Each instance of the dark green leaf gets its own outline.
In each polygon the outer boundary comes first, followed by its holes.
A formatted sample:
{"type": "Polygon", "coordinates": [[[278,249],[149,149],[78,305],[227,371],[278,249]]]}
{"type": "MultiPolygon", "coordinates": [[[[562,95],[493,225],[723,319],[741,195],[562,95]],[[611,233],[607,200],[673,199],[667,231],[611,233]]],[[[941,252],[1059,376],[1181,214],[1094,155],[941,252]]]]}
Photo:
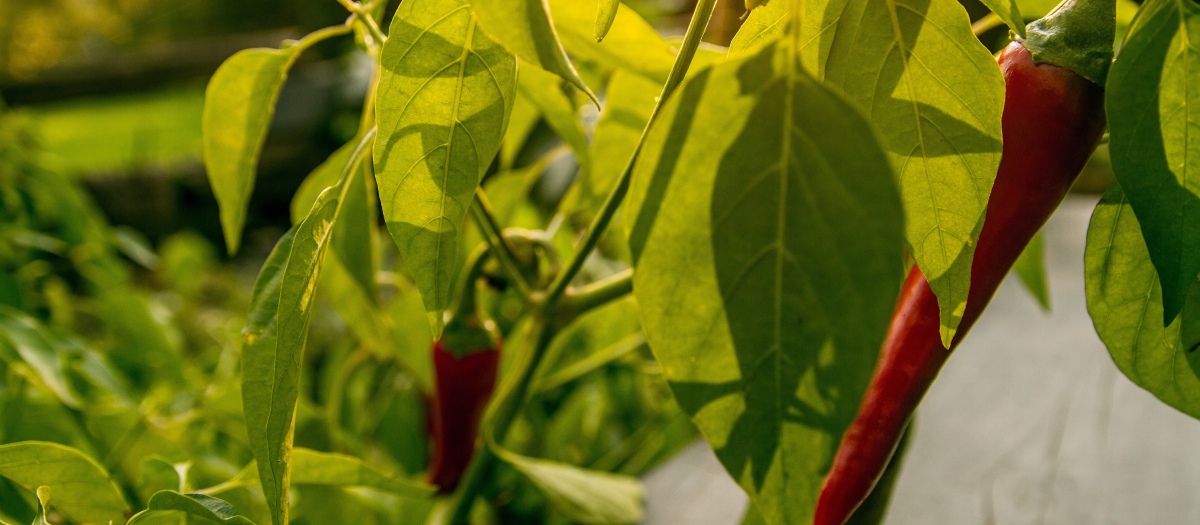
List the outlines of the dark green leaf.
{"type": "Polygon", "coordinates": [[[563,48],[554,27],[546,0],[471,0],[471,8],[477,17],[481,28],[512,53],[525,62],[555,74],[570,83],[583,92],[599,106],[598,99],[580,77],[563,48]]]}
{"type": "Polygon", "coordinates": [[[1045,311],[1050,311],[1050,296],[1045,269],[1044,254],[1044,239],[1040,230],[1025,248],[1015,263],[1012,270],[1019,276],[1025,287],[1045,311]]]}
{"type": "Polygon", "coordinates": [[[213,497],[201,494],[183,494],[169,490],[163,490],[153,495],[147,503],[147,509],[140,512],[129,520],[127,525],[135,525],[144,521],[148,521],[153,517],[169,511],[179,511],[205,520],[209,520],[228,525],[254,525],[253,521],[237,514],[236,510],[226,501],[213,497]]]}
{"type": "Polygon", "coordinates": [[[314,44],[338,33],[327,29],[315,32],[283,49],[256,48],[244,50],[227,59],[214,74],[206,91],[203,121],[204,157],[210,183],[220,208],[221,221],[229,253],[235,253],[239,246],[250,197],[255,181],[258,158],[273,116],[276,99],[292,64],[303,51],[314,44]]]}
{"type": "Polygon", "coordinates": [[[627,476],[585,469],[561,463],[522,456],[502,449],[495,449],[499,457],[511,465],[524,475],[541,490],[556,508],[578,523],[601,525],[619,525],[636,523],[642,520],[644,513],[642,506],[644,491],[640,482],[635,478],[627,476]]]}
{"type": "Polygon", "coordinates": [[[377,95],[378,142],[374,150],[376,174],[383,212],[390,230],[422,296],[434,337],[441,336],[442,311],[449,306],[454,284],[457,253],[464,220],[481,177],[499,149],[506,119],[515,98],[516,60],[479,30],[469,5],[457,0],[413,0],[402,3],[392,22],[390,36],[382,52],[382,70],[377,95]]]}
{"type": "Polygon", "coordinates": [[[1167,404],[1193,417],[1200,418],[1200,304],[1200,283],[1192,283],[1189,300],[1181,315],[1166,327],[1162,326],[1162,289],[1133,208],[1119,185],[1113,185],[1095,209],[1088,229],[1085,262],[1087,305],[1098,335],[1105,344],[1118,368],[1136,384],[1149,391],[1167,404]]]}
{"type": "Polygon", "coordinates": [[[1200,134],[1196,128],[1200,116],[1200,52],[1200,5],[1190,0],[1152,0],[1145,3],[1108,75],[1106,105],[1111,137],[1109,146],[1114,173],[1139,221],[1153,264],[1161,279],[1164,327],[1178,315],[1200,270],[1200,154],[1200,134]]]}
{"type": "Polygon", "coordinates": [[[0,475],[33,492],[40,487],[48,487],[56,502],[54,507],[73,520],[92,523],[123,523],[129,508],[119,488],[102,466],[76,449],[53,443],[27,441],[4,445],[0,445],[0,475]]]}
{"type": "Polygon", "coordinates": [[[820,488],[842,434],[853,418],[874,366],[900,285],[904,218],[890,162],[868,120],[835,90],[822,85],[804,72],[799,54],[783,43],[702,71],[680,87],[654,125],[636,169],[628,204],[631,248],[636,262],[634,291],[642,310],[646,336],[681,407],[693,418],[723,464],[772,523],[805,523],[811,518],[820,488]]]}

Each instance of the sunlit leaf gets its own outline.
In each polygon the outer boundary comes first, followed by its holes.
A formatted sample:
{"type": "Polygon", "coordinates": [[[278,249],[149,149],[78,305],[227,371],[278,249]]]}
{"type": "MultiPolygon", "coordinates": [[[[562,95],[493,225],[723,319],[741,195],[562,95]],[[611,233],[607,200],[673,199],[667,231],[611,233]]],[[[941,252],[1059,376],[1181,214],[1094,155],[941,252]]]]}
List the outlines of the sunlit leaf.
{"type": "MultiPolygon", "coordinates": [[[[1001,154],[1001,118],[1004,96],[1004,81],[994,58],[973,34],[964,7],[953,0],[848,0],[840,12],[834,33],[813,34],[815,22],[806,22],[800,39],[818,47],[803,54],[811,70],[824,71],[824,78],[839,86],[853,102],[865,110],[880,131],[899,178],[906,219],[905,234],[910,251],[937,296],[941,312],[941,337],[948,344],[961,320],[969,290],[971,262],[1001,154]],[[819,64],[826,45],[830,47],[822,69],[819,64]]],[[[817,8],[805,4],[809,14],[817,8]]],[[[817,20],[833,21],[829,16],[817,20]]]]}
{"type": "Polygon", "coordinates": [[[236,510],[226,501],[213,497],[201,494],[182,494],[176,491],[164,490],[153,495],[147,503],[147,508],[130,519],[127,525],[134,525],[151,520],[155,516],[174,511],[183,512],[189,515],[227,525],[254,525],[253,521],[237,514],[236,510]]]}
{"type": "Polygon", "coordinates": [[[470,0],[471,8],[477,17],[481,28],[523,61],[555,74],[576,87],[599,105],[595,95],[581,78],[563,48],[551,18],[549,5],[546,0],[470,0]]]}
{"type": "Polygon", "coordinates": [[[1110,151],[1113,170],[1141,226],[1151,261],[1161,279],[1164,327],[1178,315],[1200,270],[1200,154],[1200,131],[1196,128],[1200,118],[1200,19],[1200,4],[1186,0],[1152,0],[1145,3],[1109,73],[1107,84],[1106,108],[1111,136],[1110,151]]]}
{"type": "Polygon", "coordinates": [[[118,486],[106,471],[95,461],[74,448],[52,443],[27,441],[0,445],[0,475],[33,492],[40,487],[48,487],[54,499],[55,508],[73,520],[91,523],[123,523],[129,508],[118,486]]]}
{"type": "Polygon", "coordinates": [[[480,179],[498,152],[507,116],[515,99],[516,60],[481,31],[469,6],[457,0],[413,0],[402,3],[393,20],[389,39],[382,52],[382,70],[376,100],[379,137],[374,152],[379,195],[389,230],[422,295],[434,338],[440,336],[443,321],[441,312],[450,304],[460,237],[464,220],[480,179]]]}
{"type": "Polygon", "coordinates": [[[291,66],[303,51],[314,44],[338,33],[322,29],[281,49],[254,48],[241,51],[226,60],[213,75],[206,92],[203,120],[204,158],[209,180],[220,208],[221,222],[229,253],[237,253],[250,199],[256,178],[258,158],[273,116],[275,103],[291,66]]]}
{"type": "Polygon", "coordinates": [[[784,43],[705,69],[681,86],[655,123],[636,168],[626,222],[636,267],[634,291],[642,310],[646,337],[679,404],[693,419],[721,461],[772,524],[807,523],[841,436],[855,415],[873,369],[900,285],[904,219],[891,164],[869,122],[848,100],[803,72],[800,56],[784,43]]]}
{"type": "Polygon", "coordinates": [[[1132,206],[1119,185],[1113,185],[1096,207],[1088,229],[1085,262],[1087,305],[1097,332],[1119,369],[1136,384],[1149,391],[1165,403],[1193,417],[1200,418],[1200,283],[1192,282],[1187,303],[1181,314],[1167,328],[1162,326],[1162,290],[1159,277],[1150,261],[1150,255],[1132,206]]]}
{"type": "MultiPolygon", "coordinates": [[[[614,24],[601,43],[595,39],[596,11],[589,0],[549,0],[555,26],[567,50],[574,56],[611,67],[624,69],[643,76],[661,86],[665,81],[675,60],[676,50],[649,23],[625,5],[616,5],[614,24]]],[[[602,3],[614,0],[598,0],[602,3]]]]}
{"type": "Polygon", "coordinates": [[[1020,1],[1014,0],[980,0],[985,5],[1016,33],[1022,38],[1026,36],[1026,32],[1025,21],[1019,6],[1020,1]]]}
{"type": "Polygon", "coordinates": [[[251,298],[251,312],[248,316],[242,360],[243,372],[242,390],[246,424],[251,446],[258,463],[264,494],[276,525],[287,524],[288,494],[293,427],[298,396],[300,368],[319,275],[335,224],[343,207],[341,202],[353,176],[364,176],[357,168],[365,153],[366,143],[373,137],[368,135],[344,173],[341,181],[320,194],[306,218],[294,227],[291,238],[286,237],[278,244],[261,271],[251,298]],[[269,306],[277,301],[275,313],[271,316],[269,306]],[[286,259],[282,256],[284,244],[289,244],[286,259]]]}
{"type": "Polygon", "coordinates": [[[70,387],[65,374],[64,363],[48,336],[45,329],[39,322],[20,311],[6,306],[0,308],[0,330],[8,339],[26,364],[35,371],[46,388],[53,392],[65,405],[75,408],[79,407],[80,401],[70,387]]]}
{"type": "Polygon", "coordinates": [[[621,4],[620,0],[599,0],[598,3],[594,33],[594,37],[597,42],[601,42],[611,29],[621,4]]]}

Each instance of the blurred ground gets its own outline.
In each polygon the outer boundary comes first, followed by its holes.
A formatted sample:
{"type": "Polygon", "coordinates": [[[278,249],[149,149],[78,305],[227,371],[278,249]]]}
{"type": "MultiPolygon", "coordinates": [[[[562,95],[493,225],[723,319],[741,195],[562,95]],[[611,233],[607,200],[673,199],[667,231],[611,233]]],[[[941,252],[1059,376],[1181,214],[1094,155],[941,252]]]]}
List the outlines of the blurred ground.
{"type": "MultiPolygon", "coordinates": [[[[1095,197],[1071,196],[1045,228],[1046,258],[1054,311],[1044,315],[1016,278],[1007,279],[977,326],[946,366],[918,412],[916,432],[889,509],[886,525],[946,525],[1173,524],[1200,522],[1200,459],[1191,448],[1200,442],[1200,422],[1165,405],[1126,379],[1117,369],[1096,335],[1086,310],[1083,275],[1084,239],[1095,197]]],[[[646,525],[738,524],[746,503],[744,495],[722,469],[705,444],[697,443],[646,477],[649,505],[646,525]]]]}

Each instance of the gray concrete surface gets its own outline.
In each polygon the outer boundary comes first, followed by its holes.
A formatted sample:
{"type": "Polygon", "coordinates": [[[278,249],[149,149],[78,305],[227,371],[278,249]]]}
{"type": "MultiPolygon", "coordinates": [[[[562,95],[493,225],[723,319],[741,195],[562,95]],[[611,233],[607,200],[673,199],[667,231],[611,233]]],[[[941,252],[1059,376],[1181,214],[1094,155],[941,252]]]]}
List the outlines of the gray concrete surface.
{"type": "MultiPolygon", "coordinates": [[[[1116,368],[1095,333],[1086,310],[1082,261],[1086,228],[1096,197],[1070,197],[1045,227],[1047,265],[1053,312],[1044,314],[1014,276],[1006,280],[977,326],[946,366],[918,412],[916,433],[890,507],[886,525],[1111,525],[1146,525],[1200,523],[1200,456],[1194,449],[1200,442],[1200,422],[1165,405],[1126,379],[1116,368]]],[[[699,441],[646,477],[648,496],[647,525],[736,525],[747,501],[704,443],[699,441]]]]}

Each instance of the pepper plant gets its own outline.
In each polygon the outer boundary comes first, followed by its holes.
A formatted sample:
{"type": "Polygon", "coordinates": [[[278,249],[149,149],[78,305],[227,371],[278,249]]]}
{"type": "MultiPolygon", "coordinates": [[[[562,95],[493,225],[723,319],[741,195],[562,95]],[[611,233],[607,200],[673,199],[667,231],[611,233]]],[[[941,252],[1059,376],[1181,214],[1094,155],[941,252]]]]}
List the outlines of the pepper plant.
{"type": "MultiPolygon", "coordinates": [[[[277,243],[255,281],[238,352],[246,460],[237,474],[206,489],[190,490],[187,482],[148,495],[116,485],[110,507],[146,520],[182,513],[228,523],[318,520],[297,486],[351,486],[371,490],[381,523],[635,523],[642,519],[643,490],[635,477],[690,439],[693,424],[752,502],[746,523],[838,525],[881,521],[910,416],[953,347],[964,338],[1010,267],[1044,297],[1038,232],[1099,143],[1107,141],[1117,181],[1098,204],[1087,236],[1087,302],[1098,333],[1123,373],[1176,409],[1200,418],[1200,203],[1200,5],[1192,0],[1066,0],[1057,6],[1036,0],[984,0],[993,13],[973,24],[954,0],[775,0],[745,3],[750,12],[728,49],[701,42],[716,0],[698,0],[683,38],[666,39],[619,0],[403,0],[389,21],[384,0],[340,0],[349,18],[277,49],[243,50],[224,63],[209,83],[204,118],[205,160],[230,254],[239,250],[259,154],[289,69],[306,49],[323,40],[352,36],[375,65],[357,135],[308,177],[292,202],[293,226],[277,243]],[[415,384],[406,411],[356,407],[375,425],[397,429],[385,438],[345,430],[342,398],[326,403],[324,422],[340,455],[296,446],[308,421],[312,321],[324,298],[345,321],[356,347],[329,383],[333,396],[348,395],[356,368],[374,361],[376,374],[415,384]],[[265,512],[252,516],[216,496],[254,486],[265,512]],[[978,35],[1003,23],[1014,42],[995,58],[978,35]],[[541,128],[557,136],[549,147],[532,139],[541,128]],[[408,306],[421,315],[398,318],[392,312],[408,306]]],[[[62,469],[21,466],[27,458],[73,457],[73,475],[108,487],[110,472],[77,450],[27,442],[0,446],[0,474],[22,488],[28,510],[54,508],[78,523],[98,522],[62,483],[62,469]]],[[[19,349],[26,328],[2,326],[19,349]]]]}

